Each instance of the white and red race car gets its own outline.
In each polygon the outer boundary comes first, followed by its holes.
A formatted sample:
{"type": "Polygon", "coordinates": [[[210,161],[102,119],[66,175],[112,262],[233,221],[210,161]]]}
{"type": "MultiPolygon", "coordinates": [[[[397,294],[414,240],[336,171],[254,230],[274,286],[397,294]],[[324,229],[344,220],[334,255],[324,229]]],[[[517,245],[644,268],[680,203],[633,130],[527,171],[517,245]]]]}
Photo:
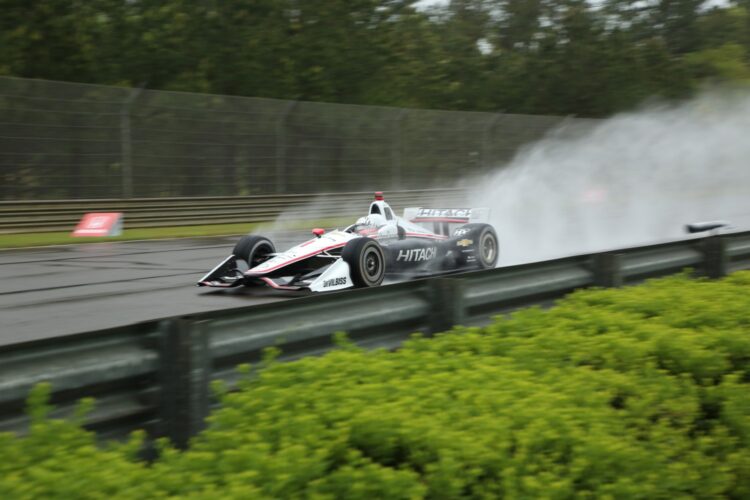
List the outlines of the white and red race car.
{"type": "Polygon", "coordinates": [[[382,192],[377,192],[367,215],[345,229],[326,232],[322,229],[313,229],[313,238],[278,254],[274,245],[268,238],[256,235],[244,236],[236,245],[231,255],[198,281],[197,286],[222,287],[265,285],[278,289],[293,290],[330,291],[353,287],[370,287],[380,285],[386,276],[426,276],[461,270],[494,268],[497,261],[499,248],[497,235],[492,226],[486,223],[489,213],[487,209],[472,209],[406,208],[403,217],[397,217],[384,199],[382,192]]]}

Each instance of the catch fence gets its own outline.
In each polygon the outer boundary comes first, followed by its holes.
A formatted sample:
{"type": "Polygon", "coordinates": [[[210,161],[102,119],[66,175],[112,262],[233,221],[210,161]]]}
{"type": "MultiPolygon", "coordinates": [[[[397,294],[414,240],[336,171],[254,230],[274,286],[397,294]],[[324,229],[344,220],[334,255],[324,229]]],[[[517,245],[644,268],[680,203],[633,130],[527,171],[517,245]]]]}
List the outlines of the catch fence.
{"type": "Polygon", "coordinates": [[[0,200],[44,200],[220,196],[244,196],[298,193],[419,189],[455,186],[458,181],[505,164],[524,145],[541,138],[549,131],[567,123],[575,131],[588,128],[594,120],[544,116],[426,110],[307,102],[161,91],[5,77],[0,77],[0,200]]]}

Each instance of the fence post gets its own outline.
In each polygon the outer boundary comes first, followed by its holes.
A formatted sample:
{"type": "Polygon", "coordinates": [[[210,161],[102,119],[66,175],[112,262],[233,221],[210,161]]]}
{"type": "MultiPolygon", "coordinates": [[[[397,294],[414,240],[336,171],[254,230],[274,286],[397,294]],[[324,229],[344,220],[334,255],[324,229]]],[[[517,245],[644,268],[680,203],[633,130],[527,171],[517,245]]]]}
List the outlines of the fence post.
{"type": "Polygon", "coordinates": [[[298,103],[297,101],[289,101],[276,122],[276,163],[275,167],[276,171],[276,193],[281,194],[285,194],[287,189],[286,178],[286,122],[288,117],[298,103]]]}
{"type": "Polygon", "coordinates": [[[121,168],[122,178],[122,197],[126,199],[132,198],[133,192],[132,150],[132,144],[130,114],[132,105],[144,89],[142,85],[140,88],[133,89],[123,104],[120,115],[121,151],[121,160],[122,164],[121,168]]]}
{"type": "Polygon", "coordinates": [[[727,275],[728,263],[728,259],[725,242],[719,235],[713,235],[703,239],[702,246],[706,276],[712,279],[717,279],[727,275]]]}
{"type": "Polygon", "coordinates": [[[483,133],[482,146],[482,153],[481,164],[482,168],[485,172],[489,171],[492,166],[489,160],[490,140],[492,132],[499,120],[504,115],[497,113],[492,116],[483,133]]]}
{"type": "Polygon", "coordinates": [[[392,130],[391,147],[391,189],[395,191],[403,189],[402,182],[402,174],[401,176],[403,142],[402,135],[402,124],[409,110],[401,109],[398,114],[395,125],[392,130]]]}
{"type": "Polygon", "coordinates": [[[191,437],[204,428],[205,420],[209,410],[211,359],[208,335],[205,328],[205,322],[193,320],[189,318],[177,318],[164,321],[162,325],[161,344],[161,381],[160,408],[161,434],[169,437],[176,447],[185,449],[191,437]]]}
{"type": "Polygon", "coordinates": [[[614,253],[600,253],[593,256],[594,285],[601,287],[620,287],[623,283],[621,269],[621,255],[614,253]]]}
{"type": "Polygon", "coordinates": [[[441,332],[447,331],[457,325],[464,324],[466,318],[465,295],[465,285],[462,280],[445,278],[436,278],[428,280],[428,285],[429,301],[432,309],[429,320],[429,331],[431,335],[441,332]]]}

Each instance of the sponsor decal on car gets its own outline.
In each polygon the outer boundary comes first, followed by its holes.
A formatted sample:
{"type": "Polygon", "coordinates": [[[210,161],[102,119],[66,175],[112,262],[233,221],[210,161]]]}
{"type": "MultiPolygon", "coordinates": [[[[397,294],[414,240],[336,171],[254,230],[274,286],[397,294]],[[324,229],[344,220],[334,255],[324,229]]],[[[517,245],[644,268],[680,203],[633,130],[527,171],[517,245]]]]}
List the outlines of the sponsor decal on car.
{"type": "Polygon", "coordinates": [[[471,232],[471,230],[470,229],[462,228],[457,228],[453,233],[454,236],[462,236],[467,234],[471,232]]]}
{"type": "Polygon", "coordinates": [[[399,252],[396,260],[402,262],[420,262],[434,259],[437,254],[437,247],[424,247],[426,248],[406,249],[399,250],[399,252]]]}
{"type": "Polygon", "coordinates": [[[347,278],[345,277],[338,277],[329,279],[323,281],[323,287],[330,287],[335,286],[346,285],[347,283],[347,278]]]}
{"type": "Polygon", "coordinates": [[[470,218],[473,209],[450,209],[428,208],[420,208],[420,209],[417,215],[419,217],[445,217],[452,218],[450,217],[461,218],[470,218]]]}
{"type": "Polygon", "coordinates": [[[463,239],[456,242],[457,246],[462,247],[467,247],[473,244],[473,240],[467,239],[463,239]]]}

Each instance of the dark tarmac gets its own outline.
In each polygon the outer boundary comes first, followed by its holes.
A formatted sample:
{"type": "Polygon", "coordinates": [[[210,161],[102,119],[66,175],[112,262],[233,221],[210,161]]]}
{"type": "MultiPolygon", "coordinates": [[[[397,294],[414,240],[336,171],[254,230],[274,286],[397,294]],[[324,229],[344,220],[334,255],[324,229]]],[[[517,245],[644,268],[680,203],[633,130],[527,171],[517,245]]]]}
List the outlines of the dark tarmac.
{"type": "MultiPolygon", "coordinates": [[[[257,288],[214,289],[194,286],[196,282],[230,253],[239,236],[224,237],[85,244],[0,251],[0,346],[121,326],[175,316],[261,304],[307,296],[311,293],[257,288]]],[[[310,235],[305,231],[267,233],[280,252],[301,242],[310,235]]],[[[681,237],[663,240],[685,239],[681,237]]],[[[743,227],[750,227],[749,221],[743,227]]]]}
{"type": "MultiPolygon", "coordinates": [[[[260,289],[241,288],[225,290],[195,287],[195,283],[230,253],[238,237],[186,239],[88,244],[0,251],[0,346],[113,327],[173,316],[266,303],[298,297],[302,293],[260,289]]],[[[284,250],[307,235],[300,232],[273,238],[278,248],[284,250]]]]}

